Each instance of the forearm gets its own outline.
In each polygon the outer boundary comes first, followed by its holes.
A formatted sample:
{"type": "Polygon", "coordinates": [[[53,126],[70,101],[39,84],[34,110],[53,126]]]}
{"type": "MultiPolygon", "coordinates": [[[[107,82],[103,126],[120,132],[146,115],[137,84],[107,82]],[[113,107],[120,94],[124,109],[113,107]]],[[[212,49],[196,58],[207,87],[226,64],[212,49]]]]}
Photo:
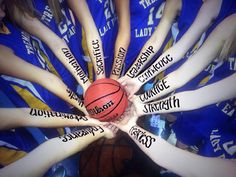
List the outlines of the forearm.
{"type": "MultiPolygon", "coordinates": [[[[225,38],[227,38],[222,35],[220,37],[220,33],[221,35],[223,29],[226,31],[227,29],[228,34],[232,34],[233,29],[235,28],[231,24],[229,29],[226,26],[230,24],[226,24],[225,28],[216,28],[212,33],[207,39],[202,46],[198,51],[198,52],[193,55],[183,64],[176,70],[171,73],[159,82],[150,90],[140,95],[139,96],[140,101],[145,102],[151,101],[152,100],[157,99],[183,86],[192,79],[196,76],[208,66],[217,56],[219,52],[223,45],[225,38]]],[[[137,78],[137,82],[140,82],[141,79],[145,80],[145,78],[148,78],[147,71],[145,76],[145,73],[141,75],[137,78]]]]}
{"type": "Polygon", "coordinates": [[[38,83],[48,90],[55,94],[57,96],[64,100],[78,109],[86,113],[86,110],[84,105],[82,101],[75,93],[71,90],[56,76],[52,74],[47,73],[45,72],[40,78],[40,82],[39,80],[38,83]],[[44,75],[45,73],[45,76],[42,76],[44,75]]]}
{"type": "Polygon", "coordinates": [[[86,42],[87,40],[87,45],[90,57],[94,66],[94,68],[96,75],[97,79],[104,78],[105,76],[105,67],[103,49],[101,39],[98,32],[97,28],[92,17],[89,9],[87,4],[85,0],[75,1],[77,0],[69,0],[68,3],[70,7],[81,24],[85,32],[86,42]]]}
{"type": "Polygon", "coordinates": [[[118,35],[116,39],[115,48],[114,59],[111,73],[110,78],[117,80],[120,76],[123,68],[123,66],[126,56],[130,41],[130,36],[129,32],[124,32],[120,31],[122,32],[118,32],[118,35]]]}
{"type": "Polygon", "coordinates": [[[154,162],[163,167],[179,175],[184,176],[196,177],[209,176],[209,177],[234,176],[235,166],[236,168],[236,163],[232,161],[228,160],[202,157],[180,149],[168,143],[159,137],[150,133],[147,131],[136,125],[130,127],[129,132],[127,132],[131,139],[138,145],[140,149],[150,157],[154,162]]]}
{"type": "MultiPolygon", "coordinates": [[[[182,49],[182,45],[176,44],[174,46],[164,52],[153,64],[142,73],[137,76],[136,78],[138,83],[141,85],[147,82],[153,78],[158,74],[166,69],[178,61],[183,57],[185,53],[184,49],[182,49]]],[[[197,55],[195,55],[195,59],[196,58],[200,56],[202,57],[202,61],[204,63],[208,62],[209,64],[209,59],[205,61],[203,61],[205,59],[211,57],[210,60],[213,60],[213,57],[216,56],[217,52],[216,54],[215,51],[219,50],[221,43],[217,44],[218,43],[214,44],[212,41],[216,42],[219,39],[217,38],[213,40],[211,40],[207,43],[211,43],[213,46],[213,48],[212,46],[208,52],[206,48],[210,48],[208,47],[204,47],[204,50],[199,50],[197,55]],[[210,55],[208,56],[203,56],[205,52],[210,55]]],[[[209,44],[204,44],[205,46],[209,46],[209,44]]],[[[206,65],[200,65],[200,67],[204,66],[206,65]]],[[[186,73],[185,76],[187,76],[186,73]]]]}
{"type": "Polygon", "coordinates": [[[236,86],[232,83],[236,83],[236,74],[234,74],[222,80],[217,82],[193,91],[191,91],[181,92],[160,100],[158,101],[143,104],[139,103],[137,103],[137,111],[141,113],[138,115],[147,114],[152,114],[167,113],[183,111],[187,111],[201,108],[202,107],[222,101],[230,99],[236,97],[236,86]]]}
{"type": "Polygon", "coordinates": [[[34,108],[2,108],[0,109],[1,121],[0,130],[5,130],[13,128],[29,126],[32,127],[45,127],[45,128],[72,126],[84,126],[95,125],[94,120],[88,117],[84,116],[77,115],[58,112],[47,110],[42,110],[34,108]]]}
{"type": "Polygon", "coordinates": [[[81,86],[83,88],[84,92],[89,86],[91,84],[87,76],[81,67],[77,60],[71,52],[69,48],[65,42],[60,39],[57,40],[59,40],[58,43],[55,44],[50,47],[53,52],[57,57],[70,72],[81,86]]]}
{"type": "Polygon", "coordinates": [[[118,33],[116,38],[114,54],[114,59],[112,68],[110,76],[110,78],[117,80],[120,76],[123,68],[123,66],[127,52],[130,42],[131,35],[130,22],[130,0],[115,0],[115,8],[118,20],[118,33]]]}
{"type": "Polygon", "coordinates": [[[139,82],[143,84],[147,82],[153,78],[158,74],[173,64],[180,60],[194,43],[198,40],[200,36],[207,28],[218,14],[220,10],[221,4],[221,0],[213,1],[215,0],[209,0],[205,2],[204,2],[196,18],[191,26],[181,39],[172,47],[163,53],[146,71],[137,76],[139,82]]]}
{"type": "Polygon", "coordinates": [[[1,56],[0,57],[0,63],[1,61],[0,70],[1,74],[3,74],[22,79],[39,84],[40,85],[57,96],[61,98],[82,111],[86,113],[85,107],[84,106],[82,102],[75,93],[74,93],[55,75],[49,72],[35,66],[23,60],[15,55],[14,54],[9,48],[0,45],[1,56]],[[8,60],[4,59],[8,57],[8,60]]]}
{"type": "Polygon", "coordinates": [[[135,61],[126,73],[126,76],[132,78],[136,77],[145,66],[155,55],[158,52],[162,45],[169,31],[174,20],[178,13],[181,8],[181,1],[177,0],[167,0],[165,6],[163,14],[159,24],[158,25],[156,29],[148,41],[146,42],[137,58],[135,61]]]}
{"type": "Polygon", "coordinates": [[[202,5],[194,21],[190,27],[180,40],[176,43],[181,49],[181,56],[182,56],[188,51],[190,47],[194,45],[194,44],[199,38],[203,32],[207,30],[207,29],[213,22],[218,15],[220,11],[222,2],[222,0],[206,0],[202,5]]]}
{"type": "Polygon", "coordinates": [[[88,78],[79,64],[77,60],[71,52],[65,41],[57,36],[56,34],[43,24],[37,19],[28,17],[23,19],[23,23],[22,25],[24,29],[33,35],[34,35],[40,39],[48,45],[48,46],[56,56],[69,71],[83,88],[85,90],[87,89],[90,84],[90,82],[88,78]]]}
{"type": "Polygon", "coordinates": [[[137,95],[138,100],[143,103],[144,103],[155,100],[156,99],[160,98],[165,95],[171,92],[172,91],[174,91],[177,87],[175,83],[176,83],[176,79],[178,82],[178,76],[174,74],[174,71],[173,74],[170,74],[166,76],[166,77],[162,79],[158,82],[149,90],[141,94],[137,95]]]}
{"type": "Polygon", "coordinates": [[[32,177],[30,176],[38,177],[43,176],[44,173],[54,164],[85,148],[88,145],[94,141],[104,136],[105,132],[103,128],[99,126],[91,127],[81,130],[56,138],[49,140],[41,145],[31,152],[25,157],[7,166],[0,170],[0,176],[8,177],[19,177],[17,176],[26,177],[32,177]]]}
{"type": "Polygon", "coordinates": [[[105,77],[105,67],[104,56],[103,51],[102,42],[98,34],[94,34],[87,31],[86,33],[86,37],[88,48],[88,49],[93,65],[96,75],[96,79],[106,78],[105,77]]]}

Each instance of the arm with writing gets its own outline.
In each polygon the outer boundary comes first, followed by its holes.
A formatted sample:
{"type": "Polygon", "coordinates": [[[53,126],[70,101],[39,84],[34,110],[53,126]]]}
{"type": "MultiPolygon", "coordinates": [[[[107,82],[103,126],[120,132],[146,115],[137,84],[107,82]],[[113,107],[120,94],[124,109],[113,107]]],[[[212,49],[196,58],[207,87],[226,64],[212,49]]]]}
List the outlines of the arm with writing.
{"type": "Polygon", "coordinates": [[[75,78],[80,85],[81,85],[84,90],[86,90],[90,84],[90,82],[88,78],[72,53],[64,40],[60,38],[52,31],[46,26],[36,18],[31,17],[26,14],[22,15],[21,13],[16,10],[15,14],[18,14],[16,20],[19,26],[23,28],[26,31],[42,40],[44,42],[45,42],[55,55],[63,64],[70,72],[75,78]]]}
{"type": "Polygon", "coordinates": [[[19,177],[17,176],[26,177],[40,177],[54,164],[82,150],[86,147],[91,143],[103,137],[112,138],[114,135],[112,131],[103,126],[95,126],[93,127],[89,127],[85,129],[79,130],[78,131],[55,138],[49,140],[39,146],[24,157],[13,163],[5,167],[0,170],[0,176],[3,177],[19,177]]]}
{"type": "Polygon", "coordinates": [[[77,95],[70,90],[62,81],[62,80],[55,75],[49,72],[35,66],[23,60],[15,55],[13,51],[9,48],[2,45],[0,45],[0,64],[1,62],[0,69],[0,73],[3,74],[36,83],[40,85],[48,90],[75,107],[80,110],[87,114],[87,112],[84,105],[77,95]]]}
{"type": "Polygon", "coordinates": [[[203,87],[196,90],[190,91],[181,92],[160,100],[154,102],[144,103],[145,104],[138,102],[140,101],[134,101],[134,102],[138,115],[153,114],[167,113],[183,111],[187,111],[201,108],[205,106],[236,97],[236,85],[233,83],[236,83],[236,74],[232,74],[231,76],[226,77],[226,78],[212,84],[203,87]]]}
{"type": "Polygon", "coordinates": [[[100,124],[102,123],[97,120],[87,116],[83,116],[65,113],[52,111],[48,110],[44,110],[33,108],[0,108],[0,122],[1,120],[0,130],[4,130],[12,128],[23,127],[27,126],[32,127],[44,127],[46,128],[72,126],[88,126],[100,124]]]}
{"type": "Polygon", "coordinates": [[[71,9],[74,13],[76,17],[77,17],[83,28],[85,33],[89,54],[92,60],[94,67],[97,79],[100,79],[105,77],[105,66],[102,42],[92,16],[88,7],[86,0],[68,0],[68,3],[71,9]]]}
{"type": "Polygon", "coordinates": [[[157,99],[167,94],[184,85],[196,76],[203,70],[217,57],[228,39],[235,35],[235,31],[236,27],[235,23],[236,19],[236,13],[226,18],[223,22],[219,24],[206,40],[200,49],[194,54],[181,66],[179,68],[168,75],[154,86],[153,88],[146,92],[138,96],[141,102],[147,102],[152,100],[157,99]]]}
{"type": "Polygon", "coordinates": [[[206,176],[209,177],[219,177],[226,176],[231,177],[235,176],[236,161],[229,160],[217,158],[211,158],[200,156],[178,148],[170,144],[164,140],[160,137],[153,134],[136,125],[135,120],[137,119],[137,115],[133,114],[132,116],[129,116],[130,119],[128,123],[124,124],[117,124],[115,125],[128,134],[129,137],[136,143],[139,148],[157,164],[181,176],[198,177],[206,176]]]}
{"type": "Polygon", "coordinates": [[[144,67],[153,57],[159,50],[161,47],[170,29],[172,24],[181,8],[181,0],[166,0],[165,6],[163,12],[160,22],[152,35],[142,48],[137,58],[126,73],[125,76],[127,78],[133,78],[137,76],[144,67]],[[134,65],[139,65],[139,67],[135,67],[136,66],[134,65]],[[134,67],[136,72],[132,72],[134,71],[134,67]],[[145,55],[143,54],[148,54],[150,55],[145,55]],[[145,60],[142,58],[146,58],[145,60]]]}
{"type": "MultiPolygon", "coordinates": [[[[219,13],[221,5],[221,0],[208,0],[204,2],[199,11],[198,14],[193,23],[187,31],[177,43],[170,48],[165,51],[155,62],[142,73],[137,76],[132,80],[130,82],[130,87],[132,87],[128,90],[132,90],[131,95],[131,96],[138,91],[141,86],[153,78],[158,74],[163,71],[167,68],[181,59],[189,49],[199,38],[202,33],[207,29],[214,19],[219,13]],[[136,84],[133,87],[132,84],[136,84]]],[[[128,82],[124,84],[129,86],[129,82],[128,82]]]]}
{"type": "Polygon", "coordinates": [[[116,38],[115,47],[114,60],[112,69],[111,73],[110,78],[117,80],[120,76],[123,66],[124,61],[126,56],[130,41],[130,10],[129,4],[130,6],[130,1],[128,0],[115,0],[115,5],[118,18],[118,25],[119,23],[118,33],[116,38]]]}

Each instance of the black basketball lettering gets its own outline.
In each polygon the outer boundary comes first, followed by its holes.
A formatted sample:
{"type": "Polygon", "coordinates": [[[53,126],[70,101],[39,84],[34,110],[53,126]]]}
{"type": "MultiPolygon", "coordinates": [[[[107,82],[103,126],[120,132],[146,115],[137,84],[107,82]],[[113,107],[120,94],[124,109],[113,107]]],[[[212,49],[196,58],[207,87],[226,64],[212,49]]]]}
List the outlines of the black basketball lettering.
{"type": "Polygon", "coordinates": [[[118,90],[117,90],[113,92],[98,98],[86,105],[85,106],[87,107],[93,103],[103,98],[114,94],[118,92],[120,92],[118,91],[122,88],[120,87],[119,86],[118,90]]]}
{"type": "Polygon", "coordinates": [[[100,117],[102,121],[104,116],[105,117],[104,120],[106,120],[106,117],[116,109],[120,104],[122,100],[125,95],[125,92],[123,92],[121,97],[119,101],[112,110],[111,110],[106,114],[101,117],[100,117]]]}
{"type": "Polygon", "coordinates": [[[125,108],[126,108],[127,102],[127,96],[124,89],[123,88],[117,81],[111,79],[103,78],[105,79],[100,79],[91,84],[89,88],[87,90],[85,94],[85,105],[87,110],[90,115],[91,116],[100,120],[101,121],[109,121],[113,120],[117,118],[123,113],[125,108]]]}

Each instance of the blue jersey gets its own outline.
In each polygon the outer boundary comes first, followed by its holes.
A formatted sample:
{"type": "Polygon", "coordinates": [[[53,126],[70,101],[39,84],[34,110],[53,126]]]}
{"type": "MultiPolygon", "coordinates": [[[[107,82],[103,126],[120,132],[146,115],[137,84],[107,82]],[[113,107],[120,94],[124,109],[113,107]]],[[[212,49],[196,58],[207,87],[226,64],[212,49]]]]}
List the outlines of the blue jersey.
{"type": "Polygon", "coordinates": [[[208,135],[207,140],[204,141],[202,146],[199,149],[199,154],[210,157],[218,157],[232,159],[236,159],[236,138],[235,134],[236,130],[236,119],[234,118],[233,120],[233,117],[230,121],[229,119],[228,122],[223,125],[223,126],[212,129],[210,133],[208,135]]]}
{"type": "MultiPolygon", "coordinates": [[[[41,41],[36,38],[31,36],[27,33],[14,26],[8,22],[4,21],[5,28],[8,29],[8,34],[0,33],[0,44],[1,44],[13,50],[15,55],[19,57],[25,61],[34,65],[48,72],[51,72],[59,76],[57,70],[54,68],[49,59],[46,51],[41,41]]],[[[46,108],[45,105],[56,111],[67,112],[69,111],[68,105],[64,101],[53,94],[41,86],[35,83],[32,83],[28,81],[5,75],[1,75],[1,78],[6,82],[4,83],[11,86],[15,92],[11,93],[7,89],[2,91],[10,94],[7,94],[11,99],[14,104],[18,107],[22,107],[22,106],[18,99],[15,98],[14,93],[20,94],[22,98],[27,101],[28,105],[31,107],[36,107],[40,109],[46,108]]]]}
{"type": "MultiPolygon", "coordinates": [[[[94,21],[98,31],[101,38],[104,56],[105,66],[105,72],[107,77],[109,77],[111,72],[114,56],[114,47],[118,29],[117,18],[114,7],[113,1],[111,0],[88,0],[85,2],[87,2],[89,9],[94,21]]],[[[87,58],[88,65],[89,75],[90,80],[94,80],[93,67],[89,58],[89,56],[85,37],[84,32],[82,34],[82,41],[81,41],[84,58],[87,58]]],[[[78,24],[80,27],[81,28],[81,24],[78,24]]]]}
{"type": "Polygon", "coordinates": [[[191,47],[189,51],[185,55],[187,58],[195,53],[201,46],[210,34],[216,27],[219,23],[220,23],[227,17],[231,15],[236,12],[236,4],[235,0],[222,0],[222,2],[218,16],[215,18],[213,22],[209,27],[201,36],[197,42],[196,42],[194,46],[191,47]]]}
{"type": "MultiPolygon", "coordinates": [[[[218,16],[215,18],[213,22],[206,31],[204,31],[202,35],[201,35],[196,43],[192,46],[190,46],[190,48],[183,58],[179,61],[171,66],[165,71],[165,75],[176,70],[177,69],[190,57],[195,53],[197,52],[209,35],[215,28],[220,22],[228,16],[234,13],[235,13],[236,7],[236,2],[233,0],[223,0],[220,9],[218,16]]],[[[190,1],[186,0],[182,0],[182,11],[181,9],[182,19],[181,16],[178,19],[177,25],[174,25],[178,27],[177,28],[173,28],[172,34],[175,41],[176,42],[180,39],[191,25],[197,15],[197,14],[203,3],[199,0],[190,1]],[[191,7],[191,11],[189,8],[187,7],[191,7]]],[[[196,78],[187,84],[189,85],[185,87],[187,88],[194,87],[196,87],[198,83],[199,79],[199,78],[196,77],[196,78]]],[[[201,77],[201,75],[198,76],[201,77]]]]}
{"type": "MultiPolygon", "coordinates": [[[[75,23],[78,23],[76,19],[74,19],[68,8],[67,2],[65,0],[61,1],[60,2],[61,7],[61,11],[63,15],[63,18],[61,22],[57,23],[48,4],[47,5],[47,1],[35,0],[34,0],[34,4],[37,11],[40,13],[41,17],[41,21],[57,35],[65,41],[76,59],[86,74],[88,72],[87,69],[87,65],[80,52],[79,51],[81,45],[80,40],[82,38],[81,29],[76,26],[75,23]],[[74,21],[74,23],[72,19],[76,20],[74,21]]],[[[76,91],[77,81],[72,75],[59,60],[46,45],[44,45],[46,49],[49,56],[51,62],[58,72],[61,77],[63,81],[69,88],[75,92],[76,91]]]]}
{"type": "Polygon", "coordinates": [[[176,22],[175,22],[174,26],[177,26],[177,28],[171,28],[173,29],[172,33],[174,41],[174,43],[178,42],[178,40],[182,37],[192,24],[196,17],[202,4],[202,0],[194,0],[190,1],[186,0],[181,0],[182,2],[181,10],[176,22]]]}
{"type": "MultiPolygon", "coordinates": [[[[183,112],[180,114],[178,114],[178,118],[173,127],[177,137],[177,139],[188,145],[199,145],[200,150],[199,153],[206,156],[214,156],[216,157],[221,156],[227,158],[236,158],[236,152],[230,155],[224,147],[223,149],[223,144],[228,142],[235,141],[236,123],[236,98],[229,100],[221,102],[196,110],[187,112],[183,112]],[[217,153],[214,151],[214,147],[220,149],[217,153]],[[217,137],[217,139],[213,141],[211,137],[217,137]],[[218,142],[217,146],[214,145],[214,141],[218,142]],[[222,148],[218,148],[219,145],[222,148]]],[[[220,62],[216,60],[211,63],[204,71],[200,73],[196,80],[200,81],[199,87],[205,86],[216,82],[235,73],[236,71],[236,57],[231,57],[224,62],[220,62]],[[200,77],[203,80],[199,80],[200,77]]],[[[236,143],[231,143],[230,146],[236,146],[236,143]]],[[[189,90],[193,89],[191,86],[187,85],[189,90]]],[[[223,95],[224,90],[222,90],[223,95]]]]}
{"type": "MultiPolygon", "coordinates": [[[[190,27],[194,21],[202,5],[202,0],[195,0],[191,1],[187,0],[182,0],[182,4],[180,13],[176,21],[172,26],[172,35],[174,42],[173,46],[174,44],[180,40],[185,33],[190,27]]],[[[187,57],[183,57],[181,60],[175,63],[165,70],[165,75],[169,74],[169,73],[174,71],[181,65],[186,61],[187,57]]],[[[192,48],[191,45],[190,48],[192,48]]]]}
{"type": "MultiPolygon", "coordinates": [[[[165,3],[163,0],[147,1],[149,0],[130,0],[130,9],[131,31],[131,39],[129,47],[127,53],[125,61],[125,70],[129,69],[129,68],[136,59],[142,48],[147,41],[151,36],[155,29],[158,25],[162,15],[165,3]]],[[[160,53],[165,46],[167,42],[168,40],[169,42],[169,38],[168,36],[166,40],[163,44],[163,46],[159,51],[157,55],[160,54],[160,53]]]]}
{"type": "MultiPolygon", "coordinates": [[[[185,112],[181,114],[176,121],[173,126],[174,131],[178,140],[187,145],[192,146],[198,146],[199,150],[198,154],[206,156],[213,157],[236,158],[236,153],[235,149],[236,145],[236,138],[235,134],[236,130],[236,104],[235,106],[236,98],[231,100],[226,101],[216,104],[218,105],[211,105],[197,110],[185,112]],[[234,151],[229,153],[229,149],[225,148],[226,144],[231,147],[234,147],[234,151]]],[[[230,149],[233,150],[233,148],[230,149]]]]}
{"type": "MultiPolygon", "coordinates": [[[[190,49],[182,59],[168,68],[165,72],[165,74],[167,74],[176,70],[180,66],[190,57],[195,53],[196,53],[210,34],[222,20],[236,12],[236,2],[233,0],[223,0],[221,6],[221,8],[219,14],[212,24],[201,36],[194,46],[193,45],[190,49]]],[[[190,81],[186,84],[180,88],[175,91],[178,92],[195,89],[200,85],[203,85],[201,84],[209,81],[207,80],[212,79],[212,78],[215,73],[215,70],[217,67],[217,73],[221,72],[222,71],[219,75],[226,74],[229,70],[229,74],[231,73],[229,68],[225,65],[229,65],[229,61],[227,61],[224,65],[216,60],[214,60],[206,67],[204,71],[201,72],[190,81]],[[221,68],[219,67],[223,68],[220,71],[218,68],[221,68]],[[228,69],[224,70],[225,66],[226,68],[228,69]]],[[[234,60],[232,58],[228,60],[234,60]]],[[[234,61],[230,61],[232,65],[232,63],[234,61]]],[[[223,78],[225,77],[220,77],[223,78]]]]}
{"type": "MultiPolygon", "coordinates": [[[[197,110],[186,112],[181,113],[178,117],[173,127],[177,137],[177,139],[188,145],[198,145],[199,149],[199,154],[206,156],[214,157],[233,158],[235,159],[236,155],[235,149],[236,115],[236,98],[229,100],[217,103],[197,110]]],[[[230,57],[224,62],[220,60],[216,59],[209,64],[206,68],[193,79],[183,87],[177,90],[177,92],[185,90],[190,90],[198,88],[218,81],[236,72],[236,59],[234,55],[234,57],[230,57]]],[[[220,12],[218,16],[208,30],[203,34],[198,42],[187,55],[192,55],[202,44],[206,38],[215,28],[220,22],[228,16],[236,12],[236,2],[224,0],[221,6],[220,12]]]]}
{"type": "MultiPolygon", "coordinates": [[[[72,113],[68,106],[65,102],[48,91],[44,88],[37,84],[28,81],[5,75],[1,75],[0,80],[0,87],[1,91],[5,94],[4,100],[8,99],[7,104],[11,103],[12,107],[31,107],[50,110],[51,109],[56,110],[61,112],[65,112],[72,113]]],[[[28,153],[34,149],[40,144],[44,142],[48,139],[64,134],[64,129],[55,129],[35,128],[28,127],[24,128],[20,128],[3,131],[0,132],[0,154],[2,154],[1,163],[1,168],[23,157],[28,153]]],[[[6,20],[4,20],[3,25],[0,31],[0,44],[5,46],[13,50],[15,55],[21,58],[25,61],[30,63],[48,72],[57,73],[55,69],[51,64],[45,49],[42,44],[40,40],[31,36],[25,32],[14,26],[6,20]]],[[[51,176],[50,174],[55,173],[51,168],[44,176],[51,176]]],[[[7,106],[1,105],[2,108],[7,106]]],[[[60,163],[64,165],[64,161],[60,163]]],[[[54,167],[53,170],[58,169],[54,167]]],[[[67,168],[66,166],[63,168],[67,168]]]]}

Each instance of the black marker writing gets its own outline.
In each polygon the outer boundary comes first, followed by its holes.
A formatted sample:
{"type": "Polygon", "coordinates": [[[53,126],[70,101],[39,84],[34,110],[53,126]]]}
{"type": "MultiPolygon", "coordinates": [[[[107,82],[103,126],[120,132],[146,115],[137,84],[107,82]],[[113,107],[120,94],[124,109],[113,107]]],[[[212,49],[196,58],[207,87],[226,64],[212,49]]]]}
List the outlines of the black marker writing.
{"type": "Polygon", "coordinates": [[[72,99],[78,102],[79,104],[79,106],[83,107],[84,105],[81,99],[72,91],[68,88],[66,90],[68,94],[69,92],[69,95],[68,95],[70,99],[72,99]]]}
{"type": "Polygon", "coordinates": [[[172,61],[173,61],[173,59],[169,54],[167,55],[160,60],[159,62],[155,63],[151,66],[144,72],[140,75],[138,76],[138,80],[143,83],[149,79],[153,77],[151,76],[153,76],[158,72],[164,67],[172,61]]]}
{"type": "Polygon", "coordinates": [[[99,132],[101,133],[105,132],[104,131],[102,127],[98,126],[93,126],[95,127],[91,127],[80,130],[67,134],[64,135],[59,137],[62,141],[62,142],[66,142],[77,138],[87,136],[85,135],[92,134],[94,136],[95,136],[95,132],[101,131],[99,132]]]}
{"type": "Polygon", "coordinates": [[[70,114],[58,112],[53,111],[43,110],[32,108],[31,107],[30,114],[32,116],[41,116],[46,118],[57,117],[61,117],[63,119],[76,119],[78,122],[82,120],[83,121],[87,121],[88,119],[87,117],[81,116],[70,114]]]}
{"type": "Polygon", "coordinates": [[[164,100],[153,103],[144,104],[144,108],[143,112],[146,113],[153,113],[163,110],[168,110],[172,108],[176,108],[180,107],[180,103],[178,98],[175,98],[175,96],[171,97],[170,97],[164,100]]]}
{"type": "Polygon", "coordinates": [[[169,88],[171,86],[167,85],[167,84],[165,79],[162,80],[156,84],[153,88],[140,95],[139,94],[139,99],[143,102],[147,101],[151,98],[155,96],[162,91],[169,88]]]}
{"type": "Polygon", "coordinates": [[[96,60],[97,72],[96,70],[97,74],[97,75],[104,74],[103,61],[101,53],[101,48],[99,44],[99,40],[97,39],[98,40],[94,40],[92,41],[93,53],[95,56],[96,60]]]}
{"type": "Polygon", "coordinates": [[[147,50],[146,48],[146,51],[142,52],[137,61],[128,71],[127,75],[132,78],[133,78],[137,75],[140,70],[140,69],[144,64],[145,66],[145,63],[150,55],[153,53],[156,53],[153,50],[153,46],[149,46],[147,50]]]}
{"type": "Polygon", "coordinates": [[[138,126],[134,126],[129,130],[129,134],[136,140],[140,143],[144,145],[145,147],[149,148],[152,144],[152,143],[156,141],[156,139],[155,138],[150,136],[151,135],[146,135],[146,132],[141,130],[138,126]]]}
{"type": "Polygon", "coordinates": [[[126,50],[124,48],[120,47],[118,53],[118,54],[115,58],[114,68],[112,72],[113,75],[115,75],[119,76],[123,66],[122,67],[122,63],[123,63],[126,52],[126,50]]]}
{"type": "Polygon", "coordinates": [[[63,48],[61,49],[64,54],[69,61],[69,64],[73,66],[72,67],[75,69],[74,73],[79,76],[80,79],[84,84],[88,82],[88,78],[82,69],[77,61],[69,50],[68,48],[63,48]]]}

